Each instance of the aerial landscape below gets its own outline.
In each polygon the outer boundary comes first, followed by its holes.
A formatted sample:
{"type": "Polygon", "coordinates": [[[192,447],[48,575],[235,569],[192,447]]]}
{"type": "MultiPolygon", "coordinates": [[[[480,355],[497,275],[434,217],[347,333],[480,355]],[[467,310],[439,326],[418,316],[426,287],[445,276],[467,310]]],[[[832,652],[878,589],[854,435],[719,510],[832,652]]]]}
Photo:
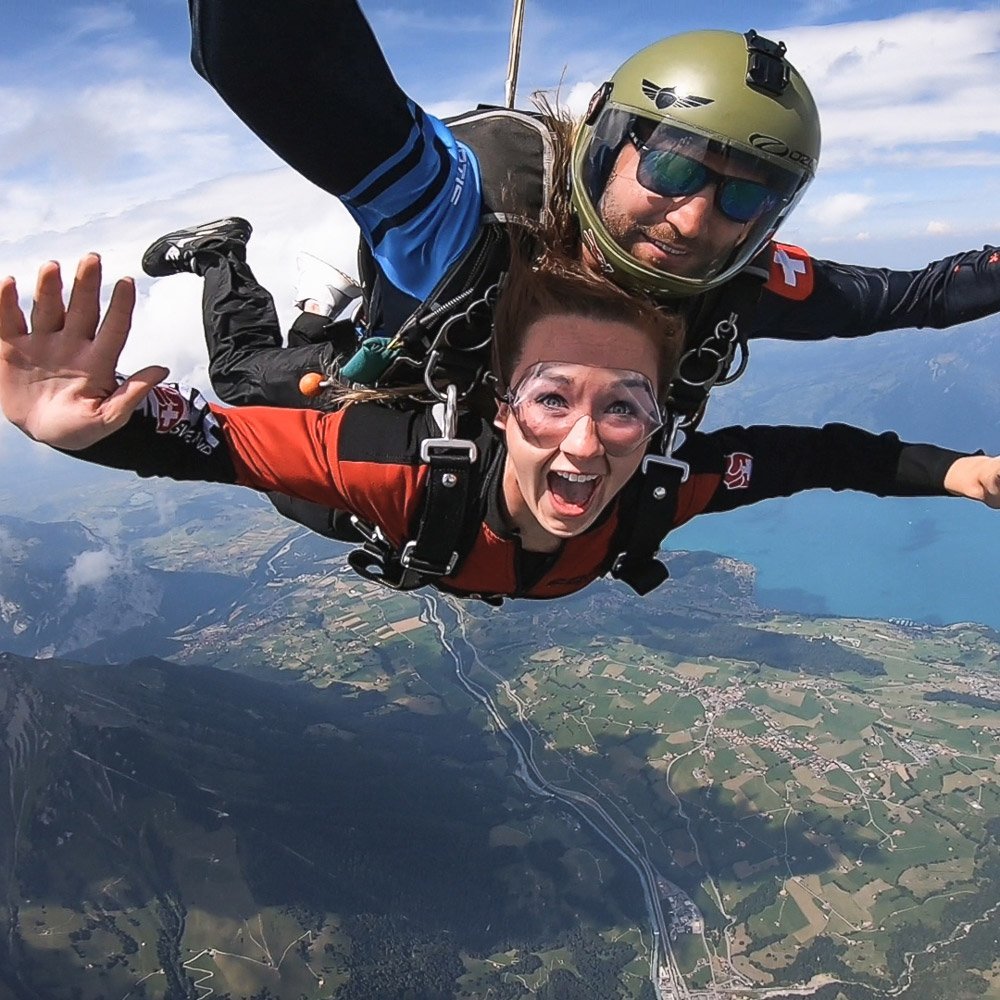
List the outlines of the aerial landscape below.
{"type": "Polygon", "coordinates": [[[83,574],[107,542],[83,526],[2,518],[6,565],[20,565],[21,591],[4,579],[0,717],[6,745],[0,986],[10,997],[448,997],[825,998],[997,996],[1000,983],[995,917],[1000,901],[997,728],[1000,723],[1000,636],[988,627],[788,615],[757,604],[753,566],[707,553],[672,553],[672,585],[641,603],[611,583],[562,602],[512,602],[502,609],[384,591],[345,573],[342,552],[303,532],[288,532],[251,501],[239,536],[191,556],[225,521],[215,492],[193,488],[165,520],[155,486],[136,493],[116,539],[131,549],[100,579],[83,574]]]}

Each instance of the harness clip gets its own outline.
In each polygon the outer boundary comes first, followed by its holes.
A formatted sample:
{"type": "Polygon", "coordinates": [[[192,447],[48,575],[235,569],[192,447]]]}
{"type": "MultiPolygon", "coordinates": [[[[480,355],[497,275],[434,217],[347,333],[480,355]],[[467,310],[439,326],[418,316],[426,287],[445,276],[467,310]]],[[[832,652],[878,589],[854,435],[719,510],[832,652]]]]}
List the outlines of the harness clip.
{"type": "Polygon", "coordinates": [[[442,568],[440,565],[416,559],[414,555],[416,540],[410,540],[404,546],[399,556],[399,562],[406,569],[417,573],[438,576],[450,576],[457,565],[459,556],[457,551],[453,551],[446,566],[442,568]]]}
{"type": "Polygon", "coordinates": [[[663,446],[662,454],[649,453],[644,456],[641,467],[642,474],[646,475],[651,464],[666,466],[680,470],[680,483],[686,482],[689,477],[690,471],[689,464],[673,457],[673,453],[677,446],[677,436],[682,427],[683,418],[682,414],[676,414],[671,418],[670,429],[663,446]]]}
{"type": "Polygon", "coordinates": [[[471,465],[476,461],[478,453],[474,441],[457,438],[458,389],[454,384],[448,384],[443,402],[436,403],[432,409],[432,414],[442,432],[442,437],[425,439],[421,443],[420,455],[424,463],[431,464],[433,457],[457,457],[463,454],[466,461],[471,465]]]}

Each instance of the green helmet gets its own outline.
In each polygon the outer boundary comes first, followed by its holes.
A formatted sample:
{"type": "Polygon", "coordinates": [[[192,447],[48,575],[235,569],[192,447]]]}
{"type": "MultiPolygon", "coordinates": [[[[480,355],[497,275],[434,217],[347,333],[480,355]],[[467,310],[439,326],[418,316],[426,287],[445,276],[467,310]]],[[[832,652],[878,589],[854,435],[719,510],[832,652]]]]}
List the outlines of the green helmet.
{"type": "Polygon", "coordinates": [[[753,32],[698,31],[665,38],[634,55],[597,91],[575,139],[570,172],[572,198],[585,246],[597,264],[621,284],[666,297],[693,295],[720,285],[742,269],[771,237],[813,178],[820,151],[820,128],[816,107],[808,88],[784,56],[785,44],[772,42],[753,32]]]}

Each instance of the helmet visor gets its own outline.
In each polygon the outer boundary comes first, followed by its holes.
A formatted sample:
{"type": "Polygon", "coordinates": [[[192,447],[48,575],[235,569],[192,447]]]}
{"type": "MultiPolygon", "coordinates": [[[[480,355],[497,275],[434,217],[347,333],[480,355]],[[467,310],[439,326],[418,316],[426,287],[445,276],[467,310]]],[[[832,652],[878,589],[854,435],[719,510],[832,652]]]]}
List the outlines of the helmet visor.
{"type": "Polygon", "coordinates": [[[746,150],[666,122],[640,118],[619,109],[607,109],[595,127],[585,184],[605,230],[604,237],[646,269],[698,281],[711,279],[742,267],[765,243],[796,201],[807,179],[803,173],[782,168],[746,150]]]}

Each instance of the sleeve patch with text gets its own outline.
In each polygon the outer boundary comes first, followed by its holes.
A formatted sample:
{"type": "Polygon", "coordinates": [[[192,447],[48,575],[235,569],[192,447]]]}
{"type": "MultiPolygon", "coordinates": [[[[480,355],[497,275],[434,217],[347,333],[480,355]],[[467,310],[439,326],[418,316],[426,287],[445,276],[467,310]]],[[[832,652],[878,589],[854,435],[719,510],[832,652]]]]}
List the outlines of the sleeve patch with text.
{"type": "Polygon", "coordinates": [[[211,454],[219,445],[219,425],[206,400],[199,391],[183,384],[162,383],[153,387],[139,408],[139,412],[144,413],[153,421],[156,433],[174,436],[193,446],[201,454],[211,454]]]}

